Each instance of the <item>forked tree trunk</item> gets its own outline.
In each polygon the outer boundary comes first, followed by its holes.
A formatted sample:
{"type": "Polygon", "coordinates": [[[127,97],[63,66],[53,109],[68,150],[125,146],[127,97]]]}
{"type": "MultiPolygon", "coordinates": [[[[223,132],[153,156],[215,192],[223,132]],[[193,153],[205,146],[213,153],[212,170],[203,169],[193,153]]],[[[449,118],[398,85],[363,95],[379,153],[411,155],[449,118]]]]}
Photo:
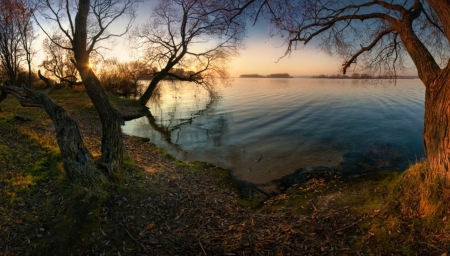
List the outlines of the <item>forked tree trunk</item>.
{"type": "Polygon", "coordinates": [[[123,124],[123,119],[119,112],[111,105],[107,96],[101,86],[100,82],[89,66],[89,56],[90,52],[86,48],[88,44],[87,33],[88,24],[87,20],[90,9],[90,0],[80,0],[78,3],[78,10],[75,19],[75,31],[72,43],[76,63],[76,67],[79,72],[87,92],[99,115],[102,126],[102,152],[101,165],[107,175],[121,171],[123,162],[123,146],[121,125],[123,124]]]}
{"type": "Polygon", "coordinates": [[[113,173],[120,172],[123,164],[123,145],[121,125],[123,124],[123,119],[120,113],[111,105],[107,96],[101,87],[100,82],[91,69],[88,67],[83,69],[79,69],[81,77],[84,83],[86,90],[98,113],[102,124],[102,144],[101,149],[102,153],[101,164],[105,173],[109,176],[113,173]]]}
{"type": "Polygon", "coordinates": [[[450,74],[447,72],[443,72],[426,88],[425,105],[425,116],[424,133],[423,135],[425,151],[427,158],[431,175],[440,177],[448,182],[450,181],[450,74]]]}

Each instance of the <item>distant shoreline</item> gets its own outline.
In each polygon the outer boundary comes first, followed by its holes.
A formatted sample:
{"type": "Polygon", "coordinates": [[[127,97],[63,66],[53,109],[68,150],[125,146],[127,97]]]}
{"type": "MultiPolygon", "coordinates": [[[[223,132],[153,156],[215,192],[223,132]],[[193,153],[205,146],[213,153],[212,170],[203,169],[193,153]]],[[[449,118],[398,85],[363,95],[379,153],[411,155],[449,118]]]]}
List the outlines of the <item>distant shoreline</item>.
{"type": "MultiPolygon", "coordinates": [[[[291,76],[286,73],[282,73],[284,74],[273,74],[265,76],[257,74],[244,74],[239,76],[238,78],[305,78],[326,79],[353,79],[357,80],[388,79],[393,79],[395,78],[384,76],[355,76],[337,75],[333,75],[327,76],[329,75],[309,76],[291,76]]],[[[419,77],[417,76],[398,76],[394,79],[419,79],[419,77]]]]}
{"type": "Polygon", "coordinates": [[[265,76],[264,76],[257,74],[246,74],[240,75],[240,78],[294,78],[287,73],[275,73],[277,74],[272,74],[265,76]]]}
{"type": "Polygon", "coordinates": [[[366,79],[364,80],[373,79],[418,79],[418,76],[399,76],[395,77],[391,76],[374,76],[366,74],[361,74],[355,73],[351,75],[352,76],[337,74],[339,75],[329,75],[331,76],[325,75],[311,76],[311,78],[332,79],[366,79]]]}

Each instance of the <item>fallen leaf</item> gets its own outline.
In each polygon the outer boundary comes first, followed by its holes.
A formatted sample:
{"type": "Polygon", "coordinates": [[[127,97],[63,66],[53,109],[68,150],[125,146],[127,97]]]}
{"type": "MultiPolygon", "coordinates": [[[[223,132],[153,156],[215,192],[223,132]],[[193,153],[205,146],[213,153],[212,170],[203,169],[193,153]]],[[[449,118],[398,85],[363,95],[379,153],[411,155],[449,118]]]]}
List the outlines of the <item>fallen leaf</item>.
{"type": "Polygon", "coordinates": [[[152,223],[151,223],[147,225],[146,228],[147,230],[151,229],[156,225],[152,223]]]}
{"type": "Polygon", "coordinates": [[[292,230],[293,226],[289,225],[285,225],[287,226],[281,226],[281,230],[284,232],[290,232],[288,231],[292,230]]]}

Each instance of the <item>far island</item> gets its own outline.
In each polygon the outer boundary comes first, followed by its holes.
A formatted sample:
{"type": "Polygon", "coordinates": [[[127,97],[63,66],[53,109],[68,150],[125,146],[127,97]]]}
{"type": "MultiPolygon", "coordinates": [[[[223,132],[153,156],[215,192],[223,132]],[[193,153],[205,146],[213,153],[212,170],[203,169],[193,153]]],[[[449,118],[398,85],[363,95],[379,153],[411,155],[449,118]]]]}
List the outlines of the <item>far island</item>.
{"type": "Polygon", "coordinates": [[[258,74],[248,74],[240,75],[240,78],[294,78],[287,73],[278,73],[276,74],[271,74],[267,76],[263,76],[258,74]]]}

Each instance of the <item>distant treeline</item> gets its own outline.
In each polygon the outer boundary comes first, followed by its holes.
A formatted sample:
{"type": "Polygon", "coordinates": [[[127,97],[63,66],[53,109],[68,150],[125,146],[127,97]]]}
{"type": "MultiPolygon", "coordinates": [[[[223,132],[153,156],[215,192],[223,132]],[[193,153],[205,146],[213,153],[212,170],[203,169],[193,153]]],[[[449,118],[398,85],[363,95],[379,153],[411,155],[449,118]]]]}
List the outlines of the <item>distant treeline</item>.
{"type": "MultiPolygon", "coordinates": [[[[333,75],[325,75],[323,74],[315,76],[312,76],[312,78],[319,78],[338,79],[392,79],[395,77],[389,76],[374,76],[367,74],[363,74],[353,73],[351,76],[339,74],[333,75]]],[[[412,76],[398,76],[397,79],[411,79],[416,78],[418,77],[412,76]]]]}
{"type": "Polygon", "coordinates": [[[274,74],[271,74],[267,76],[263,76],[258,74],[246,74],[240,75],[240,78],[293,78],[287,73],[278,73],[274,74]]]}

